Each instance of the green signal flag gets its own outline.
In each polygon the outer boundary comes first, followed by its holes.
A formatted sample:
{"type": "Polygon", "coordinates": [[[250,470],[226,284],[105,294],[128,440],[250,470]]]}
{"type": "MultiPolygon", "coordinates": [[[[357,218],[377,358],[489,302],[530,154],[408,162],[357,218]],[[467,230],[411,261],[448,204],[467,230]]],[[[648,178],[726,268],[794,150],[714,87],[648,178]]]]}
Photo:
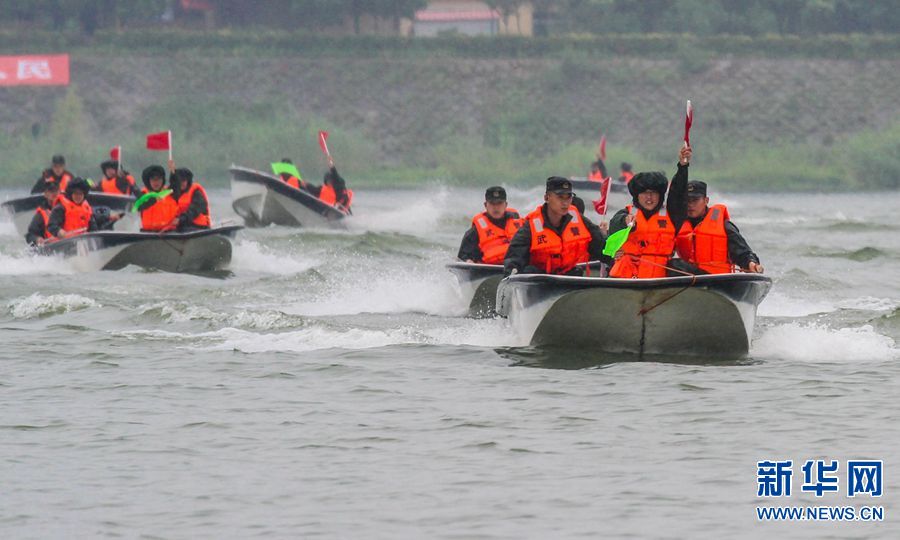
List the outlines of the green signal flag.
{"type": "Polygon", "coordinates": [[[290,163],[279,162],[271,163],[272,169],[275,175],[279,175],[285,173],[296,177],[297,179],[302,180],[302,178],[299,171],[295,165],[290,163]]]}
{"type": "Polygon", "coordinates": [[[603,254],[613,258],[617,252],[618,252],[627,240],[631,230],[631,227],[629,226],[610,235],[607,239],[603,250],[603,254]]]}
{"type": "Polygon", "coordinates": [[[172,193],[172,190],[165,190],[158,192],[149,192],[143,195],[137,199],[132,207],[132,212],[138,212],[140,206],[146,202],[151,199],[158,199],[167,196],[172,193]]]}

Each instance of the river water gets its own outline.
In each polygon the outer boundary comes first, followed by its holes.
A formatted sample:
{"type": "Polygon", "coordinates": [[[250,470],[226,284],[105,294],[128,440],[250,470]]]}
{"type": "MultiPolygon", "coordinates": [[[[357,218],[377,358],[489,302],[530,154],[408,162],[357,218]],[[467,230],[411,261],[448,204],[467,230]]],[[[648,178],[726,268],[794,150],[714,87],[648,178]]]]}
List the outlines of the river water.
{"type": "MultiPolygon", "coordinates": [[[[417,190],[358,190],[356,216],[349,232],[312,232],[276,227],[239,232],[229,278],[141,271],[77,273],[61,261],[30,256],[9,221],[0,222],[0,531],[1,538],[581,538],[856,538],[895,537],[900,529],[900,436],[897,399],[900,388],[900,230],[898,193],[854,195],[725,195],[723,201],[774,279],[774,289],[760,307],[752,350],[745,360],[662,358],[644,363],[594,352],[531,349],[502,319],[468,319],[453,276],[444,269],[482,198],[482,190],[430,186],[417,190]],[[881,506],[884,522],[760,522],[757,506],[881,506]],[[843,472],[852,459],[884,460],[883,497],[846,497],[843,472]],[[817,497],[800,489],[804,460],[839,460],[842,491],[817,497]],[[793,459],[793,495],[759,499],[757,461],[793,459]]],[[[233,219],[228,190],[212,190],[214,218],[233,219]]],[[[510,201],[524,211],[536,204],[541,190],[510,189],[510,201]]]]}

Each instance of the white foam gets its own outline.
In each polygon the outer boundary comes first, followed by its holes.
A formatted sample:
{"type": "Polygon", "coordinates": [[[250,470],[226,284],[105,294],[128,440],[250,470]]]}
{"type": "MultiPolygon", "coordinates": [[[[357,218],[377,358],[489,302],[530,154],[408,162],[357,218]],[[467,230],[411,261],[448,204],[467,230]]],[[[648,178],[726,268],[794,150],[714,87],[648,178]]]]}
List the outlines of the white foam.
{"type": "Polygon", "coordinates": [[[360,210],[352,219],[347,221],[349,227],[355,231],[396,232],[422,236],[437,231],[441,219],[452,210],[448,204],[449,192],[445,186],[436,187],[427,197],[422,197],[416,192],[411,199],[409,193],[404,193],[402,197],[398,195],[395,206],[387,209],[368,208],[364,211],[360,210]]]}
{"type": "Polygon", "coordinates": [[[0,253],[0,275],[25,275],[48,274],[71,274],[75,271],[66,261],[59,257],[54,257],[35,255],[23,250],[19,255],[11,255],[0,253]]]}
{"type": "Polygon", "coordinates": [[[843,309],[867,310],[872,311],[892,311],[900,306],[900,301],[886,298],[879,298],[867,296],[853,299],[847,299],[840,302],[839,307],[843,309]]]}
{"type": "Polygon", "coordinates": [[[0,236],[18,236],[18,232],[15,227],[15,225],[12,221],[5,219],[0,220],[0,236]]]}
{"type": "Polygon", "coordinates": [[[360,275],[345,275],[328,287],[323,287],[323,294],[311,301],[293,303],[283,308],[286,313],[309,316],[346,315],[365,313],[397,313],[412,312],[439,315],[462,315],[466,311],[455,286],[455,278],[438,263],[432,263],[421,269],[405,267],[360,275]]]}
{"type": "Polygon", "coordinates": [[[249,240],[241,240],[234,246],[234,252],[230,266],[231,270],[256,272],[283,275],[290,275],[302,273],[316,266],[318,261],[298,259],[288,255],[275,253],[256,242],[249,240]]]}
{"type": "Polygon", "coordinates": [[[484,346],[488,347],[522,345],[517,342],[513,333],[503,329],[504,322],[497,320],[467,321],[467,326],[451,328],[446,327],[423,329],[411,326],[389,329],[371,329],[351,328],[340,330],[319,326],[311,326],[288,332],[262,334],[231,328],[226,328],[212,333],[202,334],[198,337],[219,337],[225,340],[206,349],[215,350],[235,350],[248,353],[271,352],[301,352],[334,348],[354,350],[405,344],[453,345],[484,346]]]}
{"type": "Polygon", "coordinates": [[[793,298],[778,292],[771,292],[758,307],[758,315],[766,317],[801,317],[823,313],[829,313],[837,310],[838,308],[835,304],[814,300],[793,298]]]}
{"type": "Polygon", "coordinates": [[[754,357],[796,360],[805,362],[878,361],[900,359],[900,351],[891,337],[877,333],[873,327],[869,325],[853,328],[832,329],[820,324],[789,323],[768,329],[753,345],[751,353],[754,357]]]}
{"type": "Polygon", "coordinates": [[[27,297],[15,299],[7,305],[11,313],[15,318],[28,319],[52,314],[65,313],[99,306],[93,299],[75,294],[63,294],[44,296],[39,293],[35,293],[27,297]]]}
{"type": "Polygon", "coordinates": [[[295,317],[289,316],[279,311],[270,310],[262,311],[240,311],[236,313],[217,312],[202,306],[188,304],[163,302],[154,304],[140,306],[141,313],[145,313],[158,308],[162,317],[169,323],[179,323],[197,320],[227,323],[242,328],[253,328],[269,330],[294,327],[299,324],[295,317]]]}

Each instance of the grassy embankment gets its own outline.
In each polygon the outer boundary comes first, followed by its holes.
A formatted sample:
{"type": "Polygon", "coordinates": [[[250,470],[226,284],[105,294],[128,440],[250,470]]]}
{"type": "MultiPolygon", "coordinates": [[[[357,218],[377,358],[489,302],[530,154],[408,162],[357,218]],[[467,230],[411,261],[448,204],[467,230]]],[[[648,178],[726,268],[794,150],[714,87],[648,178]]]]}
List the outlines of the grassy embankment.
{"type": "MultiPolygon", "coordinates": [[[[176,134],[175,159],[222,186],[229,163],[262,166],[261,160],[290,156],[299,162],[306,177],[317,182],[325,165],[315,143],[315,132],[323,126],[331,127],[330,144],[347,179],[371,185],[410,185],[428,178],[454,184],[538,182],[550,174],[582,174],[595,148],[596,140],[553,138],[554,129],[567,120],[557,109],[535,105],[523,108],[512,102],[494,109],[478,135],[446,133],[421,140],[407,151],[386,155],[371,129],[309,116],[284,107],[277,98],[249,105],[233,98],[201,97],[165,99],[144,108],[125,126],[116,126],[117,138],[125,147],[128,166],[135,174],[155,157],[143,149],[143,134],[169,128],[176,134]]],[[[716,54],[807,57],[896,58],[900,49],[899,39],[792,40],[788,39],[710,38],[682,43],[683,36],[620,40],[515,40],[485,41],[458,39],[404,41],[381,38],[333,39],[262,38],[243,34],[177,34],[167,39],[146,39],[158,45],[139,46],[140,36],[85,42],[74,36],[67,43],[45,36],[28,50],[71,50],[75,54],[165,54],[158,44],[182,40],[181,45],[211,54],[258,56],[299,53],[311,55],[429,58],[550,58],[556,66],[531,82],[539,92],[553,87],[553,79],[579,72],[583,59],[600,52],[671,58],[682,71],[702,72],[716,54]]],[[[896,189],[900,184],[900,125],[900,121],[885,130],[840,135],[828,146],[794,140],[735,143],[734,134],[697,134],[699,176],[730,190],[834,190],[864,188],[896,189]]],[[[87,129],[101,112],[86,109],[82,89],[75,84],[56,98],[52,123],[36,136],[24,128],[1,134],[3,185],[17,185],[33,179],[52,153],[65,152],[74,172],[97,178],[97,165],[109,148],[107,132],[103,138],[87,129]]],[[[618,144],[613,139],[608,148],[610,166],[628,160],[641,169],[672,170],[674,149],[656,144],[618,144]]],[[[12,53],[11,37],[0,36],[0,49],[12,53]]],[[[431,126],[416,126],[413,111],[412,128],[427,134],[431,126]]]]}

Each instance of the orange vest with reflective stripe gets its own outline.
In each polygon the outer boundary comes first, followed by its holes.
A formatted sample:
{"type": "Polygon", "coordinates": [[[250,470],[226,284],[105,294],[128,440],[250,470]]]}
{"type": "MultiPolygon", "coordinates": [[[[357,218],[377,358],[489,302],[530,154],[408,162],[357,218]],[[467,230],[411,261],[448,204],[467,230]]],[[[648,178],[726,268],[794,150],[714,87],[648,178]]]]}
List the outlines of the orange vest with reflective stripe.
{"type": "Polygon", "coordinates": [[[573,218],[566,224],[561,237],[553,230],[545,226],[541,205],[535,210],[526,216],[525,220],[530,224],[531,232],[530,265],[542,269],[549,274],[563,274],[573,269],[575,265],[589,260],[588,247],[591,240],[590,234],[584,225],[581,215],[575,207],[570,207],[569,213],[573,218]]]}
{"type": "Polygon", "coordinates": [[[473,217],[472,223],[478,233],[479,247],[482,253],[482,264],[502,264],[511,240],[522,224],[523,220],[512,217],[512,214],[518,214],[516,210],[507,207],[505,228],[500,228],[490,220],[485,211],[473,217]]]}
{"type": "Polygon", "coordinates": [[[194,193],[199,190],[207,204],[207,213],[198,215],[192,222],[193,225],[203,227],[211,227],[211,221],[209,205],[209,200],[203,187],[197,183],[193,183],[187,192],[186,192],[179,197],[177,203],[177,216],[186,213],[190,206],[194,193]]]}
{"type": "MultiPolygon", "coordinates": [[[[645,218],[643,212],[638,210],[635,215],[635,225],[622,248],[623,254],[616,262],[610,271],[610,277],[625,278],[655,278],[666,277],[666,267],[675,247],[676,230],[663,208],[649,218],[645,218]]],[[[626,207],[630,215],[633,209],[631,204],[626,207]]]]}
{"type": "Polygon", "coordinates": [[[60,196],[57,201],[65,208],[65,219],[61,229],[67,232],[68,236],[86,233],[89,225],[92,214],[92,208],[86,200],[79,204],[73,202],[64,196],[60,196]]]}
{"type": "Polygon", "coordinates": [[[134,181],[133,176],[129,175],[125,177],[127,182],[131,185],[131,192],[122,192],[118,187],[116,177],[111,178],[104,178],[101,182],[101,191],[105,193],[125,195],[130,195],[134,194],[134,181]]]}
{"type": "Polygon", "coordinates": [[[730,219],[726,205],[717,204],[709,208],[703,220],[694,228],[688,220],[683,224],[676,240],[676,250],[680,257],[701,269],[711,274],[733,273],[734,267],[728,256],[728,242],[725,227],[725,221],[730,219]]]}
{"type": "MultiPolygon", "coordinates": [[[[155,203],[145,210],[141,211],[141,229],[145,231],[159,231],[173,220],[178,214],[178,203],[169,195],[157,199],[155,203]]],[[[143,195],[149,192],[146,188],[142,190],[143,195]]]]}

